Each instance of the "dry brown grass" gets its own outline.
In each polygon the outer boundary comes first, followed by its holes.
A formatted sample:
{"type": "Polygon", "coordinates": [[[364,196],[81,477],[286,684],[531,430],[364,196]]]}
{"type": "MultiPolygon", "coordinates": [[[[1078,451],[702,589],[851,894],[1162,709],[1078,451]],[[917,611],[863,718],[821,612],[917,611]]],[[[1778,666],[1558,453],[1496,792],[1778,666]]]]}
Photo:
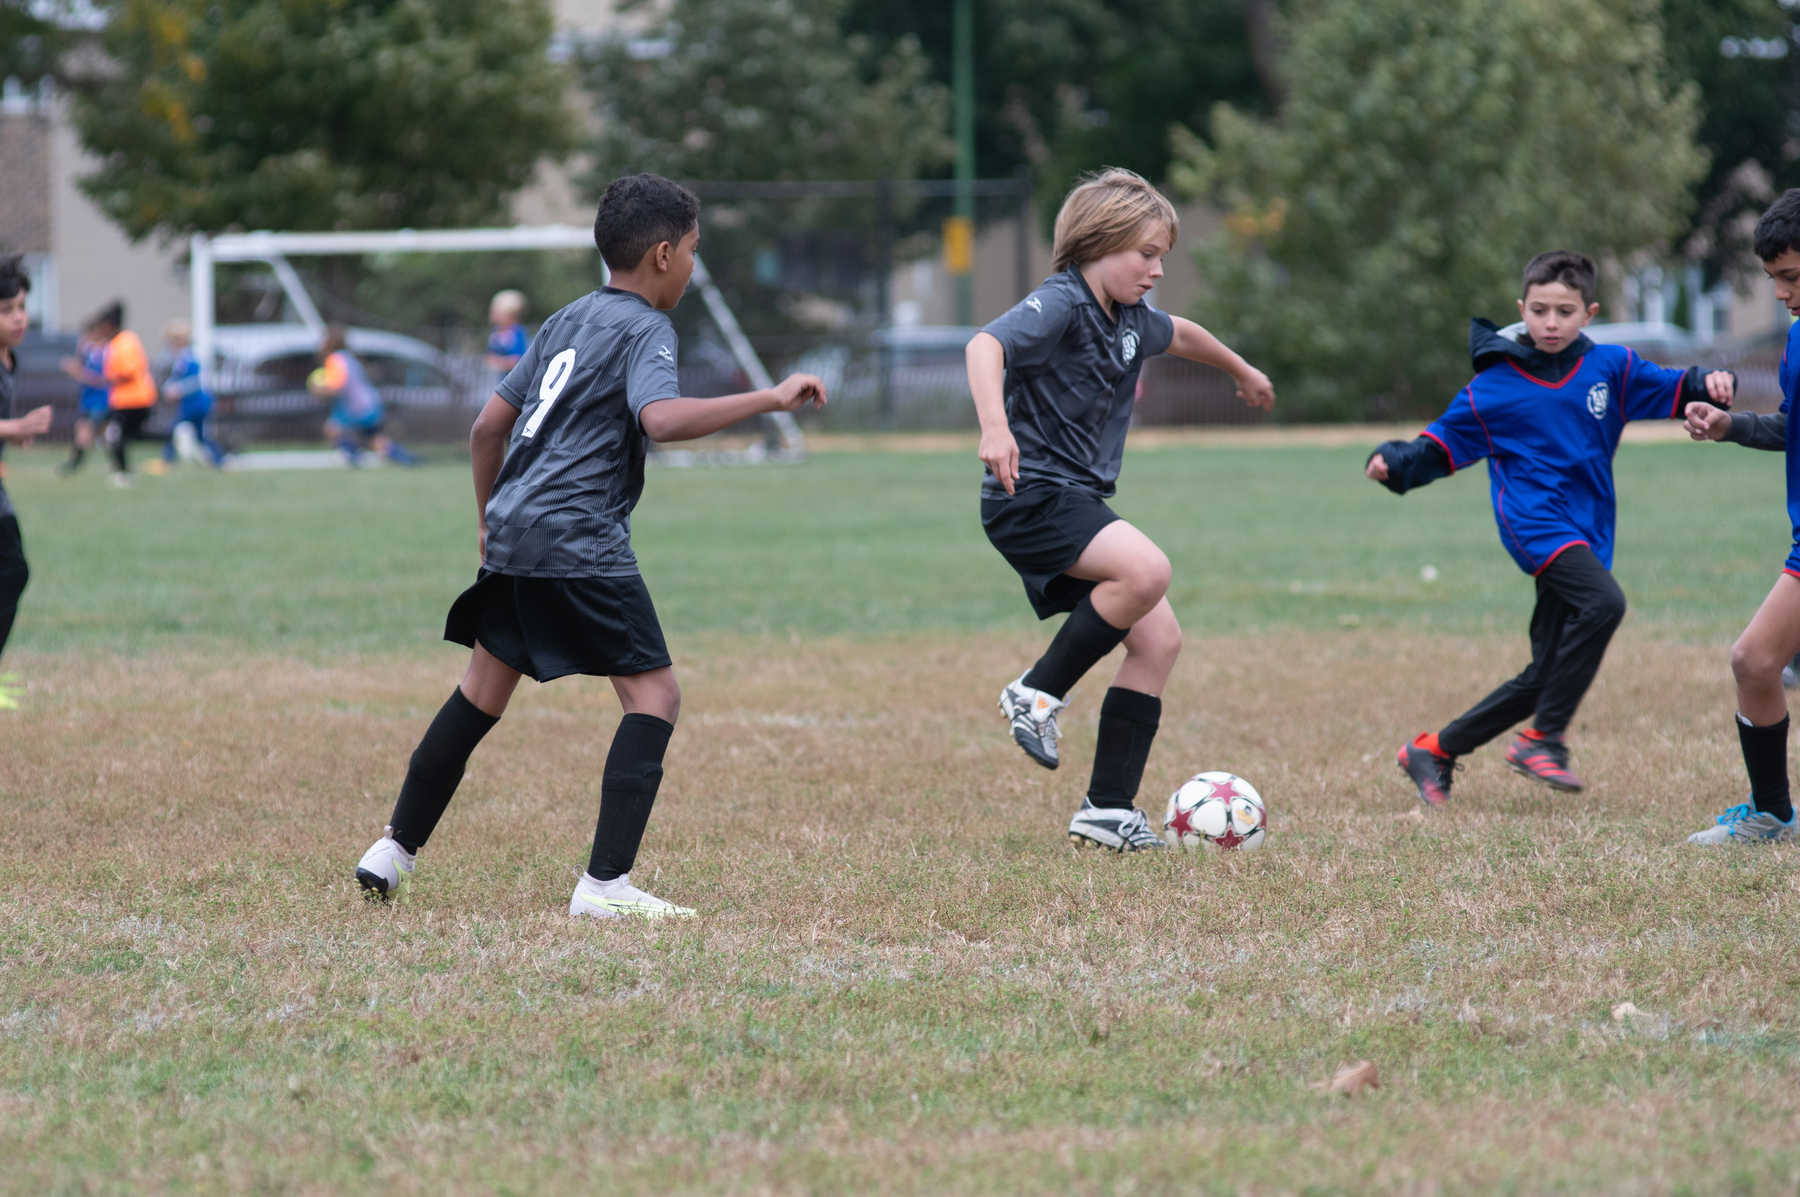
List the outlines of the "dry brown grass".
{"type": "Polygon", "coordinates": [[[409,751],[458,674],[454,653],[347,659],[325,668],[278,658],[8,658],[31,679],[28,710],[6,718],[0,763],[6,902],[0,913],[0,1185],[6,1191],[803,1192],[1793,1191],[1800,1178],[1800,950],[1795,943],[1796,849],[1701,853],[1680,842],[1742,793],[1722,652],[1626,635],[1615,647],[1573,737],[1590,794],[1556,799],[1503,771],[1494,747],[1471,759],[1452,810],[1421,819],[1391,756],[1401,737],[1442,722],[1519,664],[1520,637],[1475,641],[1349,633],[1190,640],[1143,792],[1150,809],[1191,771],[1225,767],[1253,779],[1271,803],[1274,832],[1261,853],[1123,859],[1071,852],[1060,833],[1085,778],[1103,672],[1076,697],[1061,773],[1039,771],[1013,748],[991,701],[1041,642],[1008,635],[805,641],[719,637],[677,642],[687,704],[637,877],[706,916],[696,927],[573,924],[561,914],[590,835],[616,704],[594,679],[526,690],[479,753],[403,908],[363,904],[348,871],[385,818],[409,751]],[[1310,1088],[1363,1057],[1379,1064],[1383,1088],[1352,1102],[1310,1088]],[[1648,1016],[1614,1021],[1610,1008],[1629,999],[1648,1016]]]}

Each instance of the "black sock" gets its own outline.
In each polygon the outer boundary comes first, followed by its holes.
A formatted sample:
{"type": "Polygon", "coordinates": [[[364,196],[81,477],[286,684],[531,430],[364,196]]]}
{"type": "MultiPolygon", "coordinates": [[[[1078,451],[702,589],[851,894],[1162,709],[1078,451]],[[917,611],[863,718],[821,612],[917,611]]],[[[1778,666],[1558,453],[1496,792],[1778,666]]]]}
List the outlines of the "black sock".
{"type": "Polygon", "coordinates": [[[409,852],[416,853],[428,840],[463,777],[469,756],[484,736],[498,723],[499,717],[485,714],[457,688],[435,717],[414,752],[391,819],[393,839],[409,852]]]}
{"type": "Polygon", "coordinates": [[[1148,756],[1159,725],[1162,704],[1159,697],[1113,686],[1108,690],[1101,707],[1098,740],[1088,797],[1094,806],[1127,809],[1134,804],[1148,756]]]}
{"type": "Polygon", "coordinates": [[[632,869],[663,776],[662,761],[674,729],[673,724],[648,714],[634,713],[623,716],[615,736],[603,772],[600,813],[587,874],[601,881],[611,881],[632,869]]]}
{"type": "Polygon", "coordinates": [[[1760,727],[1750,725],[1740,714],[1736,719],[1741,748],[1750,782],[1754,807],[1757,811],[1770,813],[1785,822],[1793,818],[1788,771],[1787,744],[1790,721],[1785,715],[1778,724],[1760,727]]]}
{"type": "Polygon", "coordinates": [[[83,462],[85,455],[85,450],[78,445],[72,446],[71,454],[68,465],[71,469],[79,467],[83,462]]]}
{"type": "Polygon", "coordinates": [[[1124,640],[1130,629],[1116,629],[1097,614],[1089,596],[1083,597],[1070,614],[1041,658],[1023,678],[1023,685],[1063,698],[1091,668],[1124,640]]]}

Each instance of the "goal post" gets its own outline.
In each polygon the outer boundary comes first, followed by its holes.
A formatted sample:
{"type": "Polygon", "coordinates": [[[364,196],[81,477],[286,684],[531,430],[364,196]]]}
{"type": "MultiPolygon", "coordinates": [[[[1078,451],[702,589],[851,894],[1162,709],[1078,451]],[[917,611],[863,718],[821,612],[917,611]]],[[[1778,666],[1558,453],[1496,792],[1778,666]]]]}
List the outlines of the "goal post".
{"type": "MultiPolygon", "coordinates": [[[[257,232],[191,235],[190,250],[192,346],[207,382],[211,383],[215,357],[215,266],[223,262],[261,262],[268,265],[302,321],[314,335],[322,335],[326,325],[288,257],[389,253],[423,253],[593,249],[593,230],[568,224],[487,228],[350,232],[257,232]]],[[[691,285],[698,290],[707,311],[740,369],[755,388],[769,388],[774,382],[698,254],[691,285]]],[[[762,415],[768,449],[750,459],[795,461],[805,456],[804,434],[791,414],[780,412],[762,415]]]]}

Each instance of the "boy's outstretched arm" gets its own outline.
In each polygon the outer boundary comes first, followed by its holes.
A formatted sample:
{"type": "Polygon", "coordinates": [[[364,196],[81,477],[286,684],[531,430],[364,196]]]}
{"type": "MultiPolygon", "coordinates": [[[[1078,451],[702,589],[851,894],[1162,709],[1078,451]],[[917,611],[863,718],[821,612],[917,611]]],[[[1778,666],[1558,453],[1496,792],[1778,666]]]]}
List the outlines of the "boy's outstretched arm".
{"type": "Polygon", "coordinates": [[[1004,394],[1005,349],[997,338],[987,332],[977,333],[968,345],[965,353],[969,382],[981,432],[978,457],[1010,496],[1014,493],[1019,474],[1019,450],[1007,422],[1004,394]]]}
{"type": "Polygon", "coordinates": [[[37,436],[45,434],[50,430],[53,412],[52,406],[46,405],[37,408],[16,419],[0,420],[0,439],[26,443],[37,436]]]}
{"type": "Polygon", "coordinates": [[[1411,442],[1392,441],[1383,443],[1368,458],[1365,465],[1365,476],[1384,485],[1396,494],[1404,494],[1407,490],[1422,486],[1452,473],[1449,459],[1442,446],[1434,439],[1422,435],[1411,442]]]}
{"type": "Polygon", "coordinates": [[[1691,438],[1697,441],[1729,441],[1765,451],[1785,451],[1788,414],[1733,413],[1704,402],[1694,402],[1686,408],[1685,427],[1691,438]]]}
{"type": "Polygon", "coordinates": [[[1276,402],[1272,384],[1265,374],[1251,365],[1200,325],[1180,317],[1172,317],[1174,331],[1168,352],[1176,356],[1213,366],[1231,375],[1237,385],[1237,393],[1249,406],[1271,410],[1276,402]]]}
{"type": "Polygon", "coordinates": [[[819,377],[808,374],[792,374],[773,388],[710,399],[672,398],[654,401],[641,408],[639,419],[646,436],[660,443],[697,439],[711,434],[749,417],[779,411],[794,411],[810,401],[816,409],[827,402],[826,387],[819,377]]]}

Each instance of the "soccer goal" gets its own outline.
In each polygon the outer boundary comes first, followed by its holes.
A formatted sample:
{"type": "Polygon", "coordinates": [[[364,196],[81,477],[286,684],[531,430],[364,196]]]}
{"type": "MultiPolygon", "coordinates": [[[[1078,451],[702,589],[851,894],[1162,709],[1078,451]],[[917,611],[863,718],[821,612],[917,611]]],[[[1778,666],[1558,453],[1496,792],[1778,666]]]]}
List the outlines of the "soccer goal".
{"type": "MultiPolygon", "coordinates": [[[[288,257],[391,253],[446,253],[496,251],[593,249],[593,230],[579,226],[550,225],[489,228],[371,232],[255,232],[212,235],[197,232],[190,239],[192,345],[210,384],[215,361],[215,265],[224,262],[253,262],[268,265],[299,318],[314,336],[323,336],[326,324],[288,257]]],[[[666,464],[724,464],[801,461],[805,454],[804,434],[791,414],[783,412],[762,415],[763,440],[747,449],[709,452],[664,452],[659,455],[666,464]]],[[[774,382],[703,263],[697,256],[692,281],[730,354],[754,388],[769,388],[774,382]]]]}

